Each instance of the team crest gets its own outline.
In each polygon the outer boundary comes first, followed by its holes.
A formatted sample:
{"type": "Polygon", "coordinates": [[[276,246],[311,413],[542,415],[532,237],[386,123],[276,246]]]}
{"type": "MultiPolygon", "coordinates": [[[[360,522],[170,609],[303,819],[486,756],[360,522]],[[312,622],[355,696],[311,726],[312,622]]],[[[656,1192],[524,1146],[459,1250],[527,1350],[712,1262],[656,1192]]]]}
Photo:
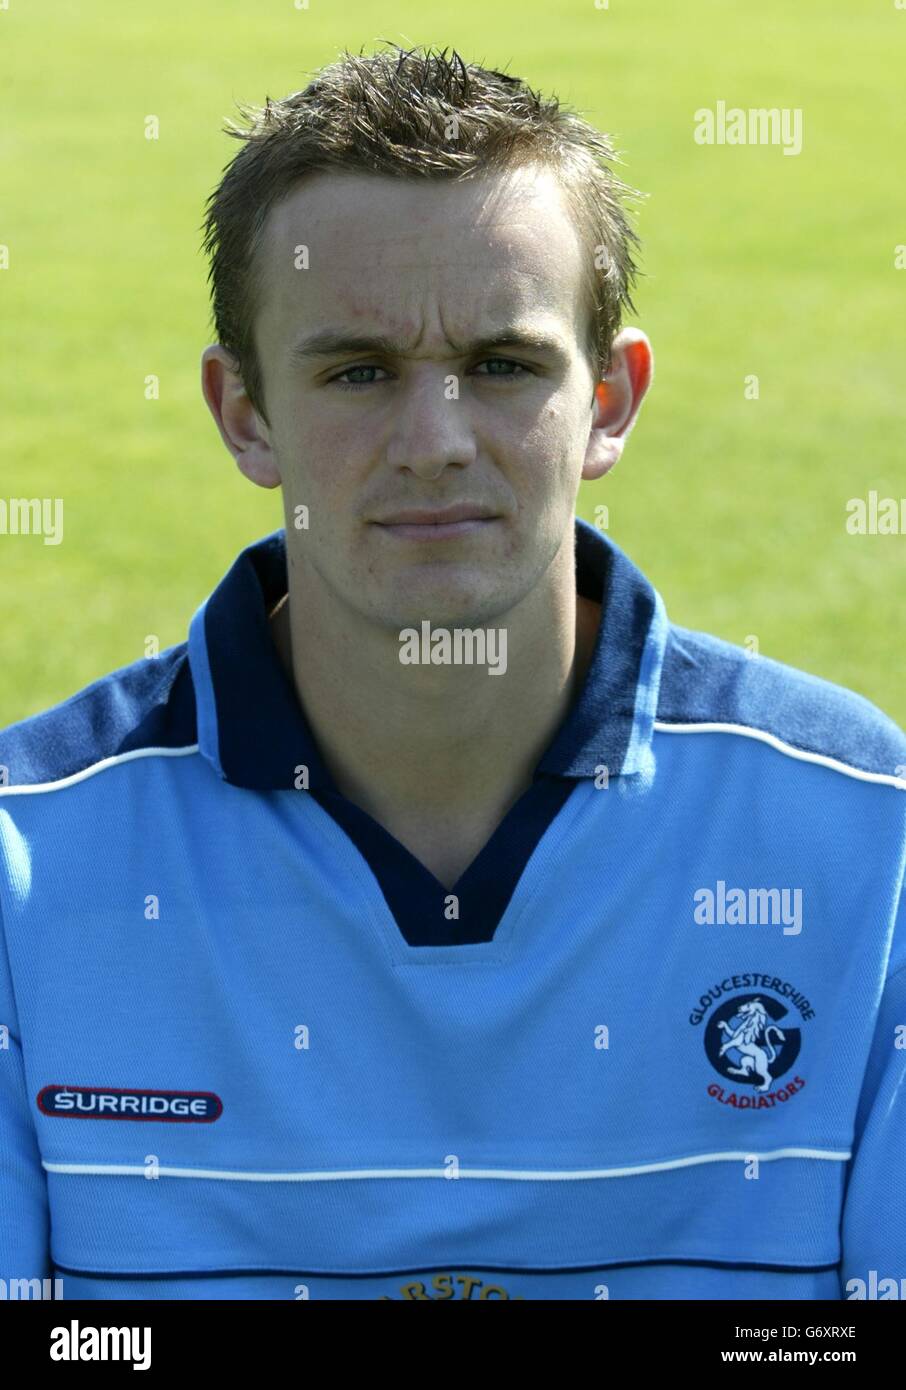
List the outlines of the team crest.
{"type": "Polygon", "coordinates": [[[694,1025],[705,1021],[703,1044],[709,1063],[725,1084],[711,1081],[706,1093],[720,1103],[738,1109],[771,1109],[786,1102],[806,1084],[804,1078],[793,1071],[802,1047],[802,1031],[780,997],[792,1000],[804,1021],[815,1016],[809,1002],[786,981],[762,975],[732,977],[704,994],[689,1018],[694,1025]],[[734,986],[766,981],[771,983],[755,991],[744,989],[736,993],[734,986]]]}

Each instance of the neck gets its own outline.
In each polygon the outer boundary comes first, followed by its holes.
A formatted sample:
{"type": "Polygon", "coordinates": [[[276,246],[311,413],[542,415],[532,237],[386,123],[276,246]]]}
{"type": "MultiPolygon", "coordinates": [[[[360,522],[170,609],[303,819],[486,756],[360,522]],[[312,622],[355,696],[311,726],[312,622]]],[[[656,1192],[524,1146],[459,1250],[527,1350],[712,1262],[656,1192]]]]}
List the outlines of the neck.
{"type": "Polygon", "coordinates": [[[456,819],[479,813],[500,817],[531,783],[533,770],[580,690],[592,656],[601,606],[576,594],[572,543],[565,545],[541,585],[499,623],[507,632],[506,671],[493,676],[486,665],[402,665],[398,635],[345,612],[341,622],[332,610],[313,602],[305,576],[270,615],[275,645],[305,711],[324,761],[340,792],[385,824],[396,814],[456,819]]]}

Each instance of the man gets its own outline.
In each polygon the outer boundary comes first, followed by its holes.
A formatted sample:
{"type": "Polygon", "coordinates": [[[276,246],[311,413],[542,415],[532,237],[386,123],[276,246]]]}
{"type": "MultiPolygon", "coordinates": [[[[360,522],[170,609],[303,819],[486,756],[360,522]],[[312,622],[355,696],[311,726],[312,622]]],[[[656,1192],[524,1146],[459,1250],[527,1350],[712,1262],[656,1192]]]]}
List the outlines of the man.
{"type": "Polygon", "coordinates": [[[603,136],[504,75],[421,51],[342,58],[305,90],[262,112],[210,202],[206,227],[218,341],[203,353],[203,393],[227,448],[252,483],[283,489],[285,528],[249,546],[193,619],[187,643],[114,674],[2,737],[3,981],[1,1275],[63,1273],[68,1297],[375,1298],[846,1298],[906,1275],[904,808],[906,738],[861,697],[668,622],[660,597],[624,553],[574,513],[579,481],[600,479],[618,459],[652,377],[648,338],[620,326],[634,271],[631,233],[603,136]]]}

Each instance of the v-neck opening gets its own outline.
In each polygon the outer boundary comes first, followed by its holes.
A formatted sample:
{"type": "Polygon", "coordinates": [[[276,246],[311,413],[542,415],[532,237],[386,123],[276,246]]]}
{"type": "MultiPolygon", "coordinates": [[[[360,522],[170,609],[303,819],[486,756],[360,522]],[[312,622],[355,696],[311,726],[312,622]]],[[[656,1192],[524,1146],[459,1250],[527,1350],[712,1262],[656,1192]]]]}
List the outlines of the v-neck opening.
{"type": "Polygon", "coordinates": [[[414,946],[441,946],[474,944],[491,941],[523,872],[541,838],[576,785],[576,779],[539,775],[514,803],[451,889],[447,887],[400,841],[368,812],[335,791],[313,792],[325,812],[338,824],[369,864],[404,941],[414,946]]]}

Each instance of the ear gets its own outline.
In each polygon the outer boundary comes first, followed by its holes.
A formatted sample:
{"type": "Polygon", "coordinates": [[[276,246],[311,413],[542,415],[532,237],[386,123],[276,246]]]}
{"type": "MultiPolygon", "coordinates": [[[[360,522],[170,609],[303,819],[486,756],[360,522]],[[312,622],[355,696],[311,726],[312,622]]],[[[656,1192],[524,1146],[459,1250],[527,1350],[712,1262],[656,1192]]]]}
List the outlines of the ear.
{"type": "Polygon", "coordinates": [[[640,329],[626,328],[617,334],[612,344],[610,369],[595,388],[594,413],[581,478],[585,480],[595,480],[609,471],[619,459],[653,375],[653,356],[649,339],[640,329]]]}
{"type": "Polygon", "coordinates": [[[232,355],[218,343],[204,348],[201,361],[201,375],[202,393],[214,419],[224,443],[245,476],[258,485],[267,488],[279,486],[282,481],[271,444],[268,428],[250,401],[232,355]]]}

